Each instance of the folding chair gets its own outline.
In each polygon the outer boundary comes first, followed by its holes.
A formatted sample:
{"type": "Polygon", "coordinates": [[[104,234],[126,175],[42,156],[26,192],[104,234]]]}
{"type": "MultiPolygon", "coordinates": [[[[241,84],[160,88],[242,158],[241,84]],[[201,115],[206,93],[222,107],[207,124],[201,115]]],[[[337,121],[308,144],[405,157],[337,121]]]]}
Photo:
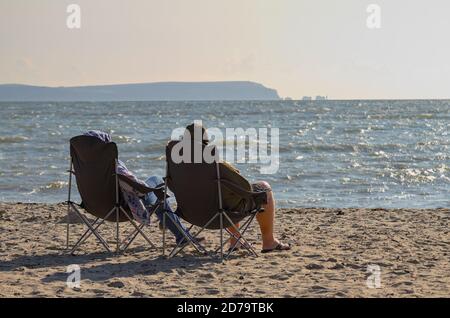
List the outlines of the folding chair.
{"type": "Polygon", "coordinates": [[[95,137],[82,135],[70,139],[70,148],[69,185],[67,207],[68,205],[66,246],[72,255],[92,234],[96,237],[98,241],[108,252],[112,251],[108,243],[99,232],[99,227],[107,221],[114,222],[116,231],[115,236],[116,252],[123,252],[128,248],[138,235],[142,236],[152,248],[157,248],[144,232],[144,224],[136,224],[129,208],[123,199],[119,186],[119,182],[124,186],[132,188],[142,197],[150,192],[154,192],[158,200],[150,212],[150,216],[162,205],[163,193],[163,186],[156,188],[147,187],[125,176],[117,174],[118,156],[117,144],[110,142],[105,142],[95,137]],[[71,248],[70,245],[70,228],[69,215],[72,210],[87,227],[87,229],[71,248]],[[77,204],[71,200],[72,182],[72,176],[75,176],[78,190],[82,200],[82,204],[77,204]],[[133,227],[133,231],[121,242],[119,224],[129,222],[133,227]],[[91,222],[83,213],[80,207],[96,218],[91,222]]]}
{"type": "MultiPolygon", "coordinates": [[[[261,207],[267,200],[267,193],[248,191],[227,179],[221,178],[222,167],[217,158],[211,163],[206,162],[194,163],[193,158],[190,163],[174,161],[172,157],[172,148],[181,141],[170,141],[166,149],[167,166],[165,182],[166,186],[164,193],[169,189],[175,194],[177,205],[176,213],[181,218],[191,224],[190,231],[194,225],[200,227],[197,233],[190,237],[185,234],[185,240],[198,251],[209,254],[216,254],[220,251],[221,260],[227,259],[236,248],[239,242],[251,255],[258,256],[254,249],[244,236],[249,227],[257,214],[264,211],[261,207]],[[245,201],[245,206],[253,207],[248,211],[231,211],[224,208],[222,200],[222,188],[227,188],[245,201]],[[206,230],[220,230],[220,246],[212,253],[207,251],[196,239],[200,233],[206,230]],[[237,240],[224,257],[224,246],[233,237],[237,240]],[[239,229],[234,225],[246,219],[239,229]],[[228,239],[224,241],[224,231],[230,235],[228,239]],[[232,233],[228,228],[234,227],[236,234],[232,233]]],[[[186,242],[181,242],[169,253],[169,258],[174,257],[188,245],[186,242]]],[[[171,216],[164,212],[163,217],[163,256],[165,253],[165,220],[171,216]]],[[[202,144],[202,151],[207,147],[214,147],[207,150],[215,155],[215,146],[202,144]]]]}

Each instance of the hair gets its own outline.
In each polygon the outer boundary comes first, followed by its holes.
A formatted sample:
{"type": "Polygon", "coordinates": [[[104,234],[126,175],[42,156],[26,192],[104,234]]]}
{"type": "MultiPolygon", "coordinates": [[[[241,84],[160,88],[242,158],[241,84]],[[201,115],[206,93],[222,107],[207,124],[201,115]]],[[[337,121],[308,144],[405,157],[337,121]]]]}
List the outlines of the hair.
{"type": "Polygon", "coordinates": [[[209,140],[207,132],[204,126],[200,124],[194,122],[186,127],[186,129],[190,134],[191,140],[194,140],[195,136],[195,131],[197,131],[201,129],[202,137],[202,142],[206,144],[210,141],[209,140]]]}

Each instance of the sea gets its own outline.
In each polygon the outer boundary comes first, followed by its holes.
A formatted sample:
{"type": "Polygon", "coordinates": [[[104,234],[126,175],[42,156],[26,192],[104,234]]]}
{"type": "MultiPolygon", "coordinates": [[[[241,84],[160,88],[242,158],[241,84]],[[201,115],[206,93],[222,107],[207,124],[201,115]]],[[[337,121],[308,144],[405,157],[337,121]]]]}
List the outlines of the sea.
{"type": "Polygon", "coordinates": [[[261,172],[262,163],[243,159],[235,165],[249,181],[266,180],[272,185],[278,207],[311,207],[428,208],[450,207],[450,100],[369,100],[326,101],[275,101],[97,102],[38,102],[28,103],[0,102],[0,202],[36,202],[55,203],[67,200],[70,138],[89,130],[103,130],[111,134],[119,149],[119,157],[141,180],[153,175],[165,175],[165,146],[175,128],[184,127],[195,120],[201,120],[207,128],[217,128],[224,133],[223,146],[228,149],[240,142],[226,136],[226,128],[265,128],[270,132],[279,129],[278,153],[271,147],[278,159],[276,171],[266,175],[261,172]]]}

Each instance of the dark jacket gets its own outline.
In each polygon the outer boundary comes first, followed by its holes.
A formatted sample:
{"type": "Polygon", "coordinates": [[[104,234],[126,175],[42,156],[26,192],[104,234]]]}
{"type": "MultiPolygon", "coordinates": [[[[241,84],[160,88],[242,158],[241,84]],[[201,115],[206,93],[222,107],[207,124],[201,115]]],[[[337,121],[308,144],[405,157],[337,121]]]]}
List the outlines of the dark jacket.
{"type": "MultiPolygon", "coordinates": [[[[243,189],[248,191],[252,190],[251,184],[240,174],[239,170],[230,164],[226,162],[219,163],[220,169],[220,177],[234,183],[243,189]]],[[[228,210],[237,211],[244,211],[246,207],[246,200],[228,189],[223,187],[222,190],[223,205],[224,209],[228,210]]]]}

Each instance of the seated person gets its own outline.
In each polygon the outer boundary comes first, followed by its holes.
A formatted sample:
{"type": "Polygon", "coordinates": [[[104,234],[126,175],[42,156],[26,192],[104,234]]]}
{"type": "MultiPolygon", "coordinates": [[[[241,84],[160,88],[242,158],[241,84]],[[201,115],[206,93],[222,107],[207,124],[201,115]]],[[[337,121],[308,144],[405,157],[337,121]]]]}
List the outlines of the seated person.
{"type": "MultiPolygon", "coordinates": [[[[150,224],[149,213],[157,202],[157,196],[152,192],[147,194],[143,200],[140,199],[136,193],[119,182],[119,184],[123,197],[130,209],[134,217],[139,223],[150,224]]],[[[183,230],[190,238],[192,238],[188,231],[180,221],[179,217],[173,212],[167,200],[166,199],[167,212],[173,221],[173,222],[166,216],[166,225],[169,230],[175,237],[177,244],[186,241],[184,235],[179,229],[183,230]]],[[[158,176],[151,176],[144,182],[135,177],[127,168],[121,160],[118,160],[117,173],[128,177],[137,182],[152,188],[154,188],[164,184],[164,180],[158,176]]],[[[84,135],[88,136],[95,137],[105,142],[111,142],[111,138],[109,134],[101,131],[92,130],[85,133],[84,135]]],[[[164,203],[154,212],[160,221],[160,228],[162,225],[162,221],[164,209],[164,203]]],[[[197,238],[197,242],[203,240],[203,238],[197,238]]]]}
{"type": "MultiPolygon", "coordinates": [[[[262,253],[266,253],[274,251],[279,251],[290,250],[290,245],[283,243],[274,236],[275,206],[275,201],[271,187],[267,182],[261,181],[251,184],[240,174],[239,170],[234,167],[230,164],[226,162],[220,162],[220,170],[221,178],[231,181],[247,191],[260,192],[267,192],[267,203],[262,205],[264,212],[257,213],[256,218],[258,222],[262,236],[262,253]]],[[[249,211],[254,207],[245,206],[245,201],[234,193],[226,188],[222,188],[223,200],[223,205],[225,209],[235,211],[249,211]]],[[[195,124],[191,124],[185,128],[189,133],[191,139],[196,138],[194,132],[202,131],[202,144],[209,144],[208,136],[205,128],[195,124]]],[[[236,243],[236,238],[230,239],[230,247],[236,243]]],[[[237,235],[235,228],[231,227],[227,230],[237,235]]],[[[235,224],[238,229],[240,224],[235,224]]]]}

